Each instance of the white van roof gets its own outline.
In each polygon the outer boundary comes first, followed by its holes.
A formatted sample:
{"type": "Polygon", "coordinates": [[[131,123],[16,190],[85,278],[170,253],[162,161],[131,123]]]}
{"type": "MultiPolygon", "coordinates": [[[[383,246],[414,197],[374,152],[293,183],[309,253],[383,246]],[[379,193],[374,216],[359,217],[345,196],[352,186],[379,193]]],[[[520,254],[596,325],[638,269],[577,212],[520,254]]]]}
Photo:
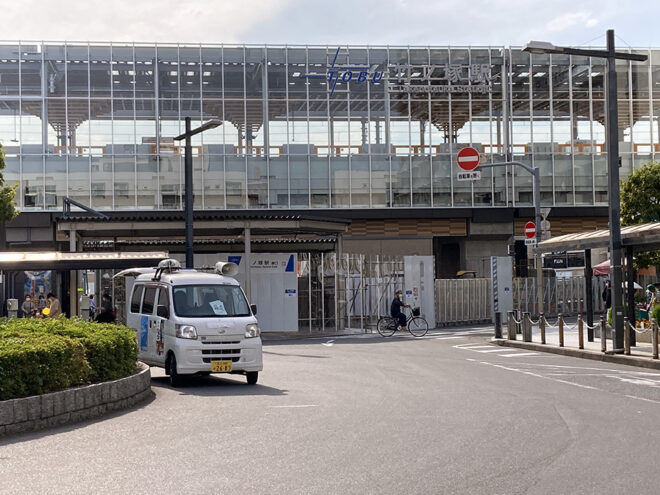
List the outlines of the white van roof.
{"type": "MultiPolygon", "coordinates": [[[[231,277],[220,275],[216,273],[182,269],[171,273],[165,272],[161,274],[160,281],[173,285],[201,285],[208,284],[231,285],[238,286],[240,285],[237,280],[231,277]]],[[[152,282],[155,270],[148,273],[143,273],[138,276],[134,282],[152,282]]]]}

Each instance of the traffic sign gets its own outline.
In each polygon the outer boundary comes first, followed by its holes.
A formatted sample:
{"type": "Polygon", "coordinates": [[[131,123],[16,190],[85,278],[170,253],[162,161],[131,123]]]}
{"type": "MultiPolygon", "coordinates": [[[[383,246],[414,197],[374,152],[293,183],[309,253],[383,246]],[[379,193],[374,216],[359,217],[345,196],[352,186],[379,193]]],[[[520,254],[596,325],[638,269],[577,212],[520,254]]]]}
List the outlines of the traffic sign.
{"type": "Polygon", "coordinates": [[[457,162],[460,168],[467,171],[471,171],[475,169],[479,164],[480,160],[480,154],[475,148],[467,147],[460,150],[457,155],[457,162]]]}
{"type": "Polygon", "coordinates": [[[529,239],[533,239],[536,235],[536,227],[534,223],[530,221],[525,224],[524,230],[525,236],[529,239]]]}
{"type": "Polygon", "coordinates": [[[457,180],[460,181],[471,181],[480,180],[481,178],[481,172],[479,171],[474,171],[470,172],[459,172],[457,175],[457,180]]]}
{"type": "Polygon", "coordinates": [[[534,238],[529,238],[525,239],[525,245],[536,245],[536,239],[534,238]]]}

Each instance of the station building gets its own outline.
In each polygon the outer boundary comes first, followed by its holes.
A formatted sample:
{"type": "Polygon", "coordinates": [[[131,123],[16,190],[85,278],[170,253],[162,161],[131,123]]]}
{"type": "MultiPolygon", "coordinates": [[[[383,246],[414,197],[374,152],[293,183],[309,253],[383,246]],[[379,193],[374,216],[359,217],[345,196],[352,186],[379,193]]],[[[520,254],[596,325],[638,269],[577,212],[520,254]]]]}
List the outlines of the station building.
{"type": "MultiPolygon", "coordinates": [[[[483,170],[479,181],[459,181],[456,154],[462,147],[473,146],[490,162],[517,160],[541,169],[541,200],[553,235],[607,227],[607,150],[605,144],[605,60],[577,56],[528,54],[515,47],[313,46],[190,44],[0,42],[0,136],[6,155],[5,181],[18,184],[16,200],[22,215],[3,227],[6,250],[69,250],[73,242],[77,251],[153,249],[183,252],[184,148],[172,138],[184,132],[184,117],[192,117],[193,127],[217,118],[223,125],[193,137],[194,196],[196,252],[241,251],[247,235],[254,251],[291,252],[334,251],[387,255],[434,255],[436,278],[452,278],[459,270],[474,270],[478,276],[488,275],[488,257],[514,251],[519,262],[527,259],[522,225],[533,218],[531,177],[524,170],[511,167],[483,170]],[[67,197],[106,215],[106,220],[64,205],[67,197]]],[[[617,62],[621,177],[660,156],[660,49],[633,49],[648,56],[647,63],[617,62]]]]}

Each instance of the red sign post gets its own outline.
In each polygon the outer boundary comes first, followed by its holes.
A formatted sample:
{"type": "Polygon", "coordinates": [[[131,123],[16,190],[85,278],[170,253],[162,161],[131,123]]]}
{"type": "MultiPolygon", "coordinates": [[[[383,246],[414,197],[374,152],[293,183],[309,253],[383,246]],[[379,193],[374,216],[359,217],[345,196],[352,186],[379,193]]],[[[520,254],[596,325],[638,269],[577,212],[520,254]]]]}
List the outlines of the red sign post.
{"type": "Polygon", "coordinates": [[[533,239],[536,235],[536,226],[534,222],[528,221],[525,225],[524,229],[525,235],[528,239],[533,239]]]}
{"type": "Polygon", "coordinates": [[[475,169],[479,164],[480,157],[478,152],[475,148],[467,147],[460,150],[457,155],[457,162],[460,168],[466,171],[471,171],[475,169]]]}

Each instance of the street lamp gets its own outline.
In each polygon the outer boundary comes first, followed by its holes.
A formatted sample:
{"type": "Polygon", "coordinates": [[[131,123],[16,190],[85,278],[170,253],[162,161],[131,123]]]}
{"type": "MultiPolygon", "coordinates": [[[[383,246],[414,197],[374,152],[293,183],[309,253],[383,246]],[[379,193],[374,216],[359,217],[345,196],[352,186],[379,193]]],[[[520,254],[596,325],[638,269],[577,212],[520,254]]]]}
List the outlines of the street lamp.
{"type": "Polygon", "coordinates": [[[612,282],[612,314],[614,330],[614,348],[616,352],[623,352],[623,298],[621,252],[619,177],[619,169],[617,92],[616,59],[636,61],[647,61],[647,55],[616,52],[614,44],[614,30],[610,29],[607,33],[607,45],[606,50],[597,50],[555,46],[549,42],[531,41],[523,46],[522,50],[530,53],[541,54],[554,53],[607,59],[606,98],[608,189],[608,200],[610,236],[610,249],[612,282]]]}
{"type": "Polygon", "coordinates": [[[185,216],[185,258],[186,268],[194,268],[193,241],[193,177],[192,154],[191,137],[207,130],[217,127],[222,124],[222,121],[215,119],[210,120],[198,128],[191,130],[191,117],[185,117],[185,133],[173,138],[177,141],[185,140],[185,153],[184,157],[185,169],[184,179],[185,191],[184,216],[185,216]]]}

